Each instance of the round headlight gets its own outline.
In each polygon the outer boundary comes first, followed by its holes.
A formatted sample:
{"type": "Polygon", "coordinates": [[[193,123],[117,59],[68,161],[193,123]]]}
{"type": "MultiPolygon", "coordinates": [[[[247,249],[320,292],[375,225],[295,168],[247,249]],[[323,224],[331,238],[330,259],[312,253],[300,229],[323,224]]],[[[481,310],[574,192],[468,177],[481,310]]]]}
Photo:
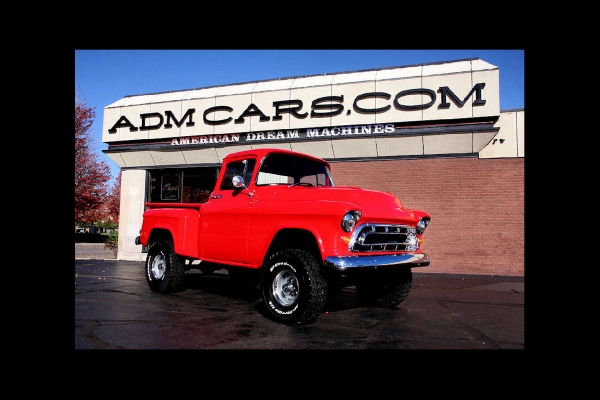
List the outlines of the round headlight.
{"type": "Polygon", "coordinates": [[[422,235],[428,225],[429,221],[429,219],[424,218],[419,221],[416,227],[417,233],[422,235]]]}
{"type": "Polygon", "coordinates": [[[344,231],[349,232],[353,229],[360,218],[361,214],[359,211],[348,211],[343,217],[341,222],[341,226],[344,231]]]}

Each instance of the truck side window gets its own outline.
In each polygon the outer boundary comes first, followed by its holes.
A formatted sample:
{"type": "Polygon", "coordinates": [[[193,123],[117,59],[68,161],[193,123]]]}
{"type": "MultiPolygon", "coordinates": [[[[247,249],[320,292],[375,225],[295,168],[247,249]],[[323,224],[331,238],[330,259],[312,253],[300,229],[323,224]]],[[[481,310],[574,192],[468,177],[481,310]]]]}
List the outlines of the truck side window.
{"type": "MultiPolygon", "coordinates": [[[[243,176],[245,166],[242,161],[235,161],[227,164],[225,173],[224,178],[221,184],[220,190],[231,190],[235,189],[232,183],[232,178],[237,175],[243,176]]],[[[256,161],[253,159],[249,159],[246,170],[246,174],[244,178],[244,182],[247,187],[249,186],[251,178],[252,177],[256,161]]]]}

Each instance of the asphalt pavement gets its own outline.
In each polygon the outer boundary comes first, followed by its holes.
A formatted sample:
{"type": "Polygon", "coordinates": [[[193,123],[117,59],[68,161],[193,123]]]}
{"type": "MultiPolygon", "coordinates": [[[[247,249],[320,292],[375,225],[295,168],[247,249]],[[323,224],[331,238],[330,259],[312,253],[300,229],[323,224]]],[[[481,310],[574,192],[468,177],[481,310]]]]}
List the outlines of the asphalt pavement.
{"type": "Polygon", "coordinates": [[[240,289],[230,281],[226,270],[219,270],[209,276],[195,270],[186,273],[184,290],[166,296],[150,291],[144,276],[144,262],[117,261],[112,254],[103,256],[97,248],[76,246],[75,263],[75,335],[74,346],[76,350],[109,349],[181,350],[186,349],[316,349],[324,350],[398,349],[483,349],[525,350],[525,277],[474,275],[436,274],[413,271],[413,285],[408,298],[392,310],[363,305],[353,286],[344,288],[339,295],[328,300],[324,312],[314,324],[297,327],[286,326],[270,319],[264,307],[259,288],[240,289]]]}

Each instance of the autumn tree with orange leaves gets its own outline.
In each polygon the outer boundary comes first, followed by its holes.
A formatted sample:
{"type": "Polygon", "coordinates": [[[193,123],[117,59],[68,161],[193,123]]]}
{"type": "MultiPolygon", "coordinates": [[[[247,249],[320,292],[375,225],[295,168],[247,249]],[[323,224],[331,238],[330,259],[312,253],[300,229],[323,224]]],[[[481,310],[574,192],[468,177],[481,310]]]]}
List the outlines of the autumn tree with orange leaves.
{"type": "Polygon", "coordinates": [[[113,223],[118,226],[120,211],[120,202],[121,184],[121,180],[122,172],[120,172],[118,176],[115,180],[109,192],[107,200],[105,204],[108,214],[108,218],[112,224],[113,223]]]}
{"type": "Polygon", "coordinates": [[[110,179],[110,167],[104,162],[98,160],[98,155],[92,150],[93,140],[91,129],[95,116],[95,107],[89,107],[86,100],[76,93],[75,100],[75,224],[81,223],[85,224],[98,222],[108,217],[109,206],[105,204],[108,199],[108,190],[107,186],[110,179]]]}

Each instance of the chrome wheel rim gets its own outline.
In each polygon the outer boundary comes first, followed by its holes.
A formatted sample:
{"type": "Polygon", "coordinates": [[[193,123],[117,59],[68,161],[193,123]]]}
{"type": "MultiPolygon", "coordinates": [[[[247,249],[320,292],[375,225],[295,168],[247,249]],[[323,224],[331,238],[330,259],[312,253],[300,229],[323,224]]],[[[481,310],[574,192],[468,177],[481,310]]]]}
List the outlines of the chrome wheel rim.
{"type": "Polygon", "coordinates": [[[299,290],[297,278],[291,271],[280,271],[275,277],[272,284],[272,291],[274,299],[282,306],[289,306],[295,303],[298,297],[298,292],[299,290]]]}
{"type": "Polygon", "coordinates": [[[156,255],[152,261],[151,269],[152,275],[156,278],[154,279],[160,280],[164,277],[166,268],[166,261],[163,253],[160,253],[156,255]]]}

